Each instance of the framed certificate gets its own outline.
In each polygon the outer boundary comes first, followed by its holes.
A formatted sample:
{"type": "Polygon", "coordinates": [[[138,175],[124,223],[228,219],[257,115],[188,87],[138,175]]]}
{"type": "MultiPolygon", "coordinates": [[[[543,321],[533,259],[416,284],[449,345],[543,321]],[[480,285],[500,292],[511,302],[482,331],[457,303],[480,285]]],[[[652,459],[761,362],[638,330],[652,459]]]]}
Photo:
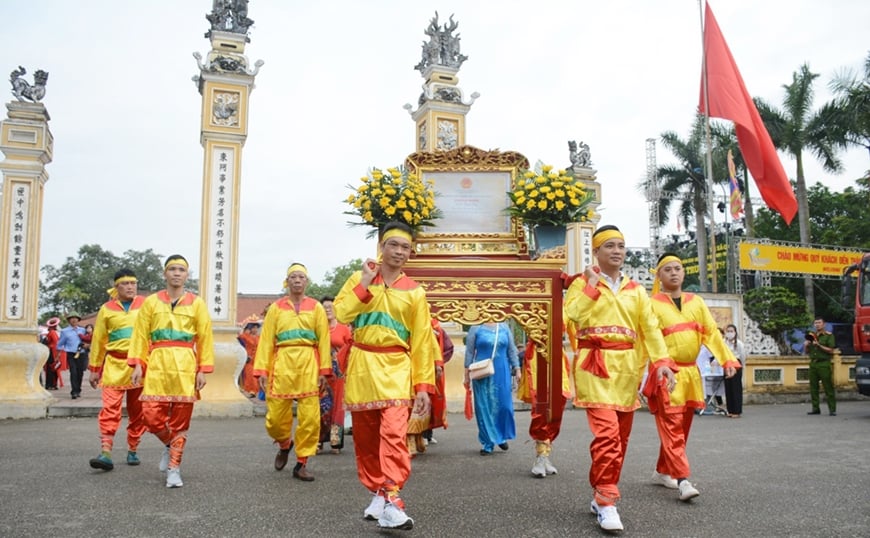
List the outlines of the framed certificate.
{"type": "Polygon", "coordinates": [[[442,214],[433,227],[425,228],[417,237],[417,255],[514,256],[528,256],[528,246],[523,229],[505,210],[511,203],[507,193],[513,188],[519,169],[528,168],[528,160],[519,153],[480,150],[471,146],[463,146],[453,150],[442,152],[420,152],[410,155],[406,160],[406,165],[425,181],[433,181],[436,194],[435,203],[442,214]]]}

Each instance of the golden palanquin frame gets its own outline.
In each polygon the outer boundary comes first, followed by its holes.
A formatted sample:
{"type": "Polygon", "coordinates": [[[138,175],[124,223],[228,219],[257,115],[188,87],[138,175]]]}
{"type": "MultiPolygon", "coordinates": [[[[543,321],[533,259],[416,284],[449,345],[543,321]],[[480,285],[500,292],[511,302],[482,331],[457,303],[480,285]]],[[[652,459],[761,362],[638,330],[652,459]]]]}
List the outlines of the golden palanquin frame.
{"type": "MultiPolygon", "coordinates": [[[[483,234],[474,232],[438,234],[436,228],[417,237],[416,256],[405,265],[406,273],[425,288],[432,315],[440,321],[451,321],[467,325],[512,319],[520,326],[535,345],[537,354],[536,409],[551,419],[553,402],[561,402],[562,370],[562,335],[563,273],[564,259],[530,260],[524,230],[512,218],[509,233],[483,234]]],[[[446,152],[418,152],[409,156],[406,161],[408,168],[424,177],[427,171],[511,172],[512,186],[519,170],[528,167],[528,160],[517,152],[483,151],[468,145],[446,152]]]]}

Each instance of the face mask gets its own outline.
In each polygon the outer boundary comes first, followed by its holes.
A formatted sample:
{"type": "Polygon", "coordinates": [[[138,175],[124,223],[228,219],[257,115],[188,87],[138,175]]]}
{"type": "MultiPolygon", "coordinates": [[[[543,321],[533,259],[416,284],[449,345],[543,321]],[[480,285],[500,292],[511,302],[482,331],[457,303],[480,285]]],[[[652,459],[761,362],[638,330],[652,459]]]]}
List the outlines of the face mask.
{"type": "Polygon", "coordinates": [[[733,339],[736,335],[736,333],[728,331],[728,332],[725,333],[726,338],[733,339]]]}

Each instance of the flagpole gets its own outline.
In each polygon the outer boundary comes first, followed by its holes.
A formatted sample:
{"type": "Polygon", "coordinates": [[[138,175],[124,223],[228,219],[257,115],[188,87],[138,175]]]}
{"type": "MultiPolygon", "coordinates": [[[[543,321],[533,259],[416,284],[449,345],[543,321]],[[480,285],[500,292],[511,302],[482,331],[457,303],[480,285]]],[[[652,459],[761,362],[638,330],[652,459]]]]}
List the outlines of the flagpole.
{"type": "MultiPolygon", "coordinates": [[[[702,30],[702,77],[704,104],[706,148],[705,177],[705,186],[707,193],[707,208],[710,219],[710,252],[712,252],[712,261],[709,265],[712,284],[712,293],[718,293],[716,238],[715,223],[713,182],[712,151],[710,124],[708,83],[705,40],[705,29],[704,12],[705,0],[699,0],[698,4],[702,30]]],[[[702,283],[701,290],[706,289],[706,283],[702,283]]]]}

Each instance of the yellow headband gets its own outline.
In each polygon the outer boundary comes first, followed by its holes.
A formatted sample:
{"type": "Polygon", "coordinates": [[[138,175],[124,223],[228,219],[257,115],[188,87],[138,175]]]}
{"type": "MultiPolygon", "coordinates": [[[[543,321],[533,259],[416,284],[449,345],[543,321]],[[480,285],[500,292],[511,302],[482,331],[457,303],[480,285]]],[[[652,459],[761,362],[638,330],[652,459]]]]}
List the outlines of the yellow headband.
{"type": "Polygon", "coordinates": [[[597,249],[608,240],[616,238],[624,240],[624,236],[619,230],[611,229],[593,235],[592,241],[592,245],[593,249],[597,249]]]}
{"type": "Polygon", "coordinates": [[[402,230],[397,228],[393,228],[384,233],[382,237],[382,243],[393,237],[397,237],[404,238],[412,244],[414,243],[412,236],[408,233],[402,230]]]}
{"type": "MultiPolygon", "coordinates": [[[[126,282],[138,282],[137,278],[132,276],[123,276],[118,278],[114,282],[115,286],[126,282]]],[[[116,288],[117,287],[113,287],[106,290],[107,294],[109,295],[112,300],[117,300],[118,296],[118,292],[116,288]]]]}
{"type": "Polygon", "coordinates": [[[659,293],[661,286],[661,282],[658,276],[658,271],[668,263],[677,262],[682,265],[681,259],[676,256],[670,255],[661,259],[655,268],[650,270],[650,272],[654,273],[655,277],[653,281],[652,290],[653,295],[659,293]]]}
{"type": "Polygon", "coordinates": [[[187,261],[182,258],[178,257],[174,257],[167,260],[164,266],[164,271],[172,264],[176,264],[183,265],[186,270],[189,267],[187,261]]]}
{"type": "Polygon", "coordinates": [[[298,263],[294,263],[288,268],[287,272],[287,276],[289,277],[291,273],[296,272],[294,271],[299,271],[305,274],[306,278],[308,275],[307,270],[304,265],[298,263]]]}

